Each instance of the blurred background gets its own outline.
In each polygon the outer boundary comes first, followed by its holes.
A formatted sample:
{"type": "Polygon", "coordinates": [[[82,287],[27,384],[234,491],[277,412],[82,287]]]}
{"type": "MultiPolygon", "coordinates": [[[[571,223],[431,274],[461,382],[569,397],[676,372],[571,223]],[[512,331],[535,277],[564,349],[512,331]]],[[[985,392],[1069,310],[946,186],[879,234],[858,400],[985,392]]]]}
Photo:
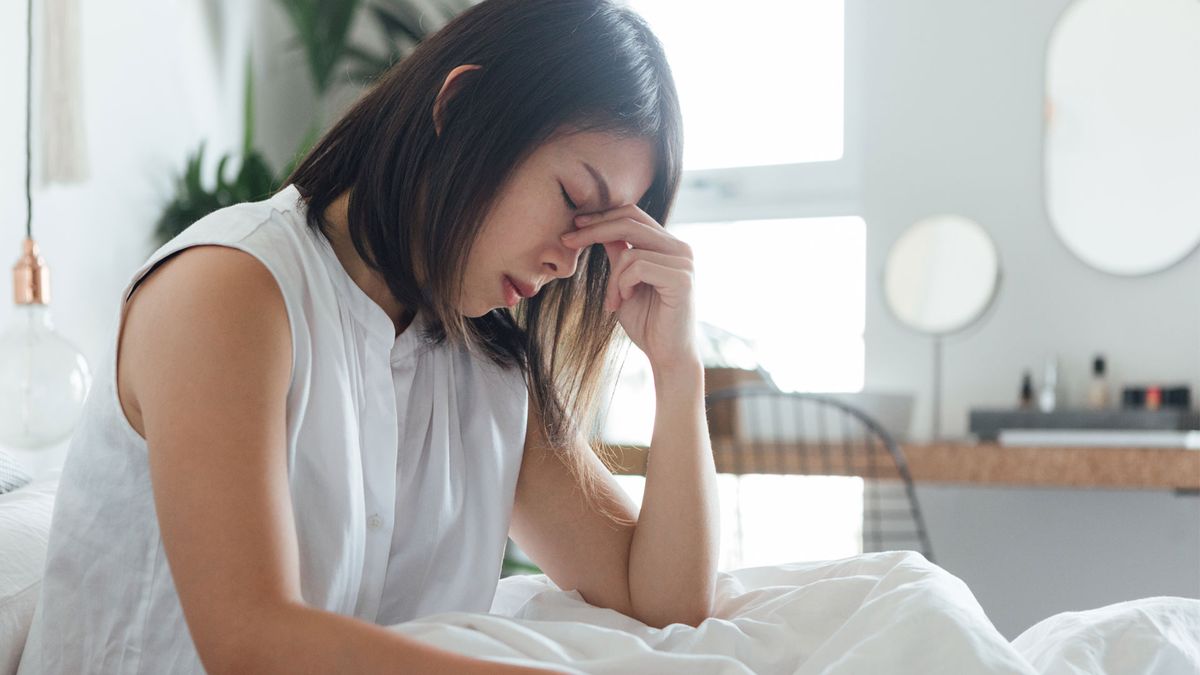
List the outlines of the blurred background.
{"type": "MultiPolygon", "coordinates": [[[[1010,638],[1048,614],[1154,595],[1200,596],[1200,426],[1192,396],[1200,382],[1200,32],[1200,5],[1192,0],[871,1],[867,0],[629,0],[664,41],[682,99],[686,127],[685,180],[668,228],[693,246],[709,391],[749,385],[771,396],[728,395],[728,418],[709,417],[722,475],[722,569],[847,556],[881,548],[918,549],[967,583],[1002,633],[1010,638]],[[881,533],[889,514],[899,514],[913,540],[893,546],[881,533]]],[[[157,246],[211,209],[269,195],[300,152],[388,66],[471,0],[128,0],[118,3],[40,0],[34,3],[32,98],[26,99],[26,3],[0,4],[0,203],[11,205],[0,225],[0,249],[17,262],[24,238],[26,102],[31,108],[33,232],[53,279],[53,327],[93,370],[109,362],[120,294],[130,275],[157,246]]],[[[605,415],[603,436],[628,463],[620,482],[638,502],[644,481],[638,474],[653,424],[654,393],[643,355],[631,348],[605,415]]],[[[0,448],[33,477],[61,467],[70,435],[33,447],[9,434],[0,448]]],[[[0,306],[10,364],[19,361],[25,308],[5,300],[0,306]]],[[[0,368],[9,426],[28,396],[15,369],[0,368]]],[[[71,397],[87,385],[75,359],[59,403],[41,408],[47,415],[68,421],[71,397]]]]}

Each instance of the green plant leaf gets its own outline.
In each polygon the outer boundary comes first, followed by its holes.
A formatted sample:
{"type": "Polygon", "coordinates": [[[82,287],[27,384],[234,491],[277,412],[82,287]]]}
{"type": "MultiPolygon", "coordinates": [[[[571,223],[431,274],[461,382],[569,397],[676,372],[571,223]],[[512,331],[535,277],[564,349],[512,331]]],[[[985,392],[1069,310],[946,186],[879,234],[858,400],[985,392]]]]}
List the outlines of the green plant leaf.
{"type": "Polygon", "coordinates": [[[235,203],[260,200],[269,196],[274,190],[276,186],[276,179],[262,155],[255,150],[244,157],[236,182],[235,203]]]}
{"type": "Polygon", "coordinates": [[[352,21],[360,5],[360,0],[278,0],[292,23],[294,29],[305,49],[311,77],[318,96],[323,96],[329,88],[334,70],[343,55],[352,21]]]}
{"type": "Polygon", "coordinates": [[[458,15],[470,8],[475,4],[475,0],[439,0],[430,5],[435,11],[439,20],[438,28],[443,26],[458,15]]]}
{"type": "MultiPolygon", "coordinates": [[[[339,65],[348,60],[354,78],[370,81],[407,56],[424,37],[473,4],[472,0],[438,0],[432,13],[426,13],[414,0],[375,0],[370,14],[388,40],[387,53],[378,53],[350,43],[349,34],[354,17],[365,4],[364,0],[276,0],[292,26],[294,35],[287,42],[286,50],[299,49],[303,51],[310,77],[319,100],[323,98],[333,83],[339,65]]],[[[209,213],[232,204],[266,198],[289,176],[319,137],[323,123],[315,118],[282,175],[276,175],[260,152],[254,149],[256,105],[252,53],[247,52],[246,61],[240,165],[235,176],[227,176],[234,155],[221,156],[213,180],[204,181],[205,142],[187,156],[182,172],[175,177],[175,193],[156,222],[155,233],[161,242],[166,242],[209,213]]],[[[527,572],[541,571],[518,562],[516,567],[527,572]]]]}
{"type": "Polygon", "coordinates": [[[202,141],[197,151],[188,161],[184,178],[183,191],[185,195],[193,195],[202,194],[204,191],[200,181],[200,173],[203,162],[203,158],[205,149],[205,142],[202,141]]]}
{"type": "Polygon", "coordinates": [[[213,193],[216,197],[217,201],[223,203],[227,200],[232,190],[232,186],[228,184],[225,178],[226,168],[231,157],[230,155],[223,155],[219,161],[216,172],[216,185],[213,193]]]}
{"type": "Polygon", "coordinates": [[[246,58],[243,115],[243,134],[242,151],[243,155],[249,155],[252,151],[255,128],[254,80],[254,74],[252,66],[251,53],[248,49],[246,58]]]}
{"type": "Polygon", "coordinates": [[[284,181],[290,176],[319,138],[321,130],[314,122],[309,128],[288,165],[282,173],[279,180],[284,181]]]}
{"type": "Polygon", "coordinates": [[[526,563],[510,558],[503,559],[501,576],[510,576],[520,574],[542,574],[543,570],[534,565],[526,563]]]}
{"type": "Polygon", "coordinates": [[[431,5],[435,10],[432,14],[425,11],[421,5],[411,0],[377,0],[369,6],[369,12],[384,35],[388,44],[389,54],[380,55],[355,45],[346,45],[346,58],[354,62],[349,76],[361,82],[371,82],[377,80],[381,74],[393,65],[407,57],[425,37],[439,29],[455,16],[473,4],[470,0],[442,0],[431,5]]]}
{"type": "Polygon", "coordinates": [[[193,223],[216,210],[239,203],[264,199],[274,191],[277,180],[262,154],[254,150],[242,157],[242,163],[236,175],[231,178],[227,175],[227,169],[234,156],[227,154],[219,159],[210,190],[202,179],[205,144],[201,143],[197,150],[187,158],[184,171],[176,178],[176,194],[164,209],[155,226],[155,234],[161,244],[177,235],[193,223]]]}
{"type": "Polygon", "coordinates": [[[375,79],[393,64],[387,55],[382,56],[369,52],[362,48],[354,45],[349,45],[346,49],[346,56],[354,62],[356,67],[352,68],[350,72],[353,79],[363,81],[371,81],[375,79]]]}
{"type": "Polygon", "coordinates": [[[391,2],[386,5],[374,4],[370,9],[376,20],[384,31],[389,40],[396,40],[399,35],[405,37],[412,43],[417,43],[425,37],[427,32],[423,25],[423,20],[420,15],[414,16],[410,7],[406,4],[391,2]]]}

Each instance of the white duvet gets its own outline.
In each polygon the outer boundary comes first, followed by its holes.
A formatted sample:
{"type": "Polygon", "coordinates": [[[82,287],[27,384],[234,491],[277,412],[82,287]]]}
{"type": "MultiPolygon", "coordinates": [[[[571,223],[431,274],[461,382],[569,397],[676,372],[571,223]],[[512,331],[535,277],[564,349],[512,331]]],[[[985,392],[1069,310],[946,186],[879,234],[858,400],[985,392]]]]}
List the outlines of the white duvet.
{"type": "Polygon", "coordinates": [[[447,612],[392,626],[393,630],[460,654],[572,673],[686,673],[690,675],[737,675],[757,673],[848,674],[1193,675],[1200,672],[1200,599],[1150,598],[1082,612],[1060,614],[1037,623],[1010,644],[993,626],[964,582],[911,551],[863,555],[841,560],[745,569],[719,573],[715,614],[696,628],[679,623],[657,630],[614,611],[588,605],[576,591],[561,591],[543,575],[502,578],[490,613],[447,612]]]}

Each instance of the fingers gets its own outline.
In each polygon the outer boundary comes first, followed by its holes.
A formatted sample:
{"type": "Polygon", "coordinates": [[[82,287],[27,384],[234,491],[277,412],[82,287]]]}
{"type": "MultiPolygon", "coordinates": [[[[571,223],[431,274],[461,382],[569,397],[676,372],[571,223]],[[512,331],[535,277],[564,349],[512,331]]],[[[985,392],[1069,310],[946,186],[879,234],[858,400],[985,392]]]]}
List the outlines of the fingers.
{"type": "Polygon", "coordinates": [[[575,221],[577,225],[583,226],[594,223],[621,217],[628,217],[645,222],[648,224],[657,222],[639,207],[635,204],[626,204],[604,211],[602,211],[576,216],[575,221]]]}
{"type": "Polygon", "coordinates": [[[690,255],[690,250],[686,244],[669,233],[650,217],[635,205],[626,205],[615,210],[576,218],[577,229],[564,235],[562,239],[564,244],[574,247],[582,247],[597,243],[606,243],[621,240],[626,241],[636,248],[649,249],[679,255],[690,255]]]}
{"type": "Polygon", "coordinates": [[[664,265],[641,259],[632,261],[617,281],[619,296],[622,301],[632,298],[638,284],[645,283],[653,287],[663,302],[669,306],[677,306],[688,297],[692,283],[692,273],[687,270],[664,265]]]}
{"type": "Polygon", "coordinates": [[[694,264],[690,258],[669,255],[643,249],[631,249],[617,254],[618,258],[613,266],[605,298],[605,307],[611,311],[618,309],[622,301],[632,296],[634,287],[639,283],[646,282],[657,287],[656,280],[665,283],[670,282],[677,286],[679,281],[686,281],[686,285],[690,287],[694,264]],[[662,277],[656,268],[684,272],[686,279],[675,276],[662,277]],[[640,273],[633,269],[637,265],[639,269],[646,267],[640,273]]]}
{"type": "Polygon", "coordinates": [[[616,301],[615,284],[618,274],[618,263],[622,260],[622,255],[629,250],[627,242],[620,241],[613,243],[607,243],[603,244],[606,251],[609,263],[610,272],[608,286],[607,284],[604,307],[614,310],[620,304],[616,301]]]}
{"type": "Polygon", "coordinates": [[[679,255],[690,254],[688,246],[661,228],[653,227],[629,218],[620,218],[586,226],[563,235],[562,240],[564,244],[573,247],[582,247],[597,243],[606,243],[621,240],[627,241],[635,247],[679,255]]]}
{"type": "Polygon", "coordinates": [[[693,269],[691,247],[671,234],[635,204],[626,204],[608,211],[578,216],[575,220],[577,229],[562,236],[564,245],[581,248],[598,243],[604,245],[609,260],[611,272],[605,296],[605,308],[615,312],[625,300],[632,296],[637,283],[646,283],[674,298],[684,297],[678,291],[690,289],[693,269]]]}

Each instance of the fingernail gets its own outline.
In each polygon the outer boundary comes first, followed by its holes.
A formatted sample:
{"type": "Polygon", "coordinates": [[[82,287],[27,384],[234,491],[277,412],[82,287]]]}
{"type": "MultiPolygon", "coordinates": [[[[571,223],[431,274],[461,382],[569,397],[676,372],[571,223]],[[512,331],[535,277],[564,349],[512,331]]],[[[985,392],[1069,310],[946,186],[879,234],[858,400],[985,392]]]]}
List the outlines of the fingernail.
{"type": "Polygon", "coordinates": [[[576,222],[580,224],[585,224],[590,222],[595,219],[595,214],[588,214],[586,215],[581,215],[576,217],[576,222]]]}

